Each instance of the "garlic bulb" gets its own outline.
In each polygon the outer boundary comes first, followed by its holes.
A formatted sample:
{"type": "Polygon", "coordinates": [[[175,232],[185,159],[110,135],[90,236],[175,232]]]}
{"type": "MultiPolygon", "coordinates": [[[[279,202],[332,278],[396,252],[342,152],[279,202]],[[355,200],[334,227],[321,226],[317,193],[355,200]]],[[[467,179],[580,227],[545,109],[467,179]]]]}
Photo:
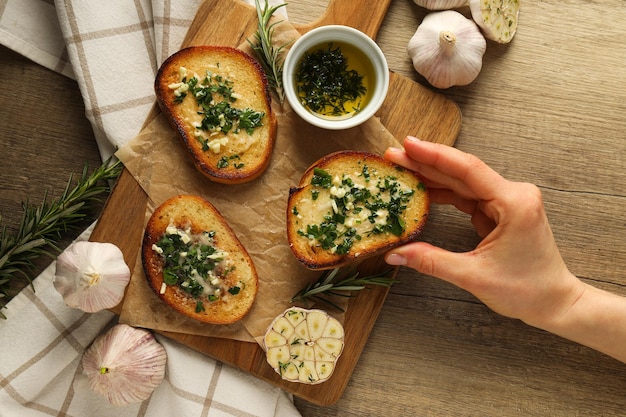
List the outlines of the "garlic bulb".
{"type": "Polygon", "coordinates": [[[444,10],[456,8],[463,6],[467,3],[467,0],[413,0],[418,5],[424,7],[431,10],[444,10]]]}
{"type": "Polygon", "coordinates": [[[105,397],[112,405],[125,405],[146,400],[164,378],[167,355],[162,345],[158,343],[152,334],[147,330],[135,328],[125,324],[117,324],[106,333],[98,337],[88,349],[84,352],[82,360],[82,367],[89,380],[89,387],[95,392],[105,397]]]}
{"type": "Polygon", "coordinates": [[[427,81],[435,87],[443,89],[448,87],[466,85],[472,82],[478,75],[482,67],[482,58],[486,50],[486,40],[475,23],[456,11],[450,10],[430,13],[425,17],[408,43],[408,52],[411,57],[415,70],[427,79],[427,81]]]}
{"type": "Polygon", "coordinates": [[[96,242],[80,241],[74,243],[57,257],[55,276],[53,283],[55,288],[62,296],[67,305],[91,313],[117,306],[122,299],[130,278],[130,270],[124,260],[121,250],[113,244],[96,242]]]}
{"type": "Polygon", "coordinates": [[[507,43],[511,41],[517,30],[519,12],[520,8],[519,0],[470,0],[469,4],[471,13],[474,20],[483,31],[486,38],[493,40],[499,43],[507,43]]]}
{"type": "Polygon", "coordinates": [[[317,384],[328,380],[334,371],[336,362],[341,354],[344,346],[344,329],[340,322],[322,310],[309,310],[297,307],[293,307],[286,310],[272,321],[266,332],[264,339],[267,361],[284,380],[308,384],[317,384]]]}

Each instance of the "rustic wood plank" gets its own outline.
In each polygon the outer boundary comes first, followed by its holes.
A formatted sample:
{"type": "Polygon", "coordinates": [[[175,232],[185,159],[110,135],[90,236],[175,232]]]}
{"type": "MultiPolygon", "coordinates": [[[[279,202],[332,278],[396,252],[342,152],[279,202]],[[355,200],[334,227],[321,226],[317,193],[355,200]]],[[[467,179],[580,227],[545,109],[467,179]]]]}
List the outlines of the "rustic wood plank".
{"type": "Polygon", "coordinates": [[[295,25],[299,32],[303,34],[310,30],[323,25],[343,25],[355,27],[375,39],[384,20],[379,17],[385,16],[392,0],[380,0],[373,2],[362,2],[358,4],[354,2],[329,0],[325,2],[318,2],[320,6],[326,7],[320,12],[320,16],[316,19],[310,19],[311,14],[305,24],[295,25]]]}
{"type": "MultiPolygon", "coordinates": [[[[71,176],[75,180],[81,176],[86,164],[90,172],[101,163],[91,126],[84,116],[85,109],[76,82],[41,66],[0,45],[0,82],[4,87],[0,96],[0,191],[0,227],[5,227],[8,234],[16,234],[23,215],[22,204],[27,202],[36,206],[42,203],[45,197],[50,201],[61,196],[71,176]]],[[[59,247],[64,248],[86,227],[96,220],[102,207],[100,204],[78,225],[76,230],[69,233],[60,242],[59,247]]],[[[42,257],[30,274],[34,279],[49,263],[51,258],[42,257]]],[[[16,282],[16,291],[26,285],[26,281],[16,282]]]]}
{"type": "Polygon", "coordinates": [[[0,82],[7,88],[0,96],[0,119],[5,127],[0,142],[0,154],[3,160],[0,166],[2,200],[0,211],[10,231],[21,220],[21,202],[29,200],[33,203],[41,202],[47,189],[51,198],[61,195],[71,173],[80,176],[86,163],[93,168],[101,165],[91,127],[84,117],[84,106],[75,82],[40,66],[4,47],[0,47],[0,82]],[[64,139],[69,128],[76,137],[78,146],[64,139]],[[56,170],[60,161],[68,160],[65,171],[56,170]],[[42,160],[37,165],[33,164],[33,158],[42,160]],[[26,93],[30,99],[23,100],[26,93]],[[39,158],[43,153],[47,158],[39,158]]]}

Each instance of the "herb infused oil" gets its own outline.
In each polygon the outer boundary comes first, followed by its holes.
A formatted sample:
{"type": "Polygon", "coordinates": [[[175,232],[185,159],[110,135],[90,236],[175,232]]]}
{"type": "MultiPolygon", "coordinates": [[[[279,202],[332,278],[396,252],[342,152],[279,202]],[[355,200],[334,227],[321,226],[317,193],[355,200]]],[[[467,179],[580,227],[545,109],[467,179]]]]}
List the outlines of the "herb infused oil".
{"type": "Polygon", "coordinates": [[[350,118],[366,106],[371,93],[374,89],[372,76],[374,69],[368,57],[360,50],[349,44],[341,42],[333,42],[316,45],[306,52],[298,64],[296,74],[296,90],[302,104],[310,111],[319,117],[327,119],[343,119],[350,118]]]}

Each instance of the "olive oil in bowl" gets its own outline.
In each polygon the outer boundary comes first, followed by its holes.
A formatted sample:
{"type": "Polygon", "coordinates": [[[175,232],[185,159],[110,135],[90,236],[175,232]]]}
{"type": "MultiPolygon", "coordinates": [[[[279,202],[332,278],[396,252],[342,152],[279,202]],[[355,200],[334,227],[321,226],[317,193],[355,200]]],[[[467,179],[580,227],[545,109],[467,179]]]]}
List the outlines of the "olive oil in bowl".
{"type": "Polygon", "coordinates": [[[307,50],[296,67],[295,86],[299,99],[303,106],[318,117],[329,119],[342,119],[349,118],[360,112],[367,104],[374,88],[373,79],[374,67],[363,51],[350,44],[343,42],[330,42],[317,45],[307,50]]]}
{"type": "Polygon", "coordinates": [[[292,110],[306,122],[317,127],[332,130],[348,129],[362,124],[376,114],[385,99],[389,84],[389,69],[384,55],[376,43],[366,34],[348,26],[338,25],[329,25],[316,28],[304,34],[293,43],[285,58],[283,70],[283,85],[286,99],[292,110]]]}

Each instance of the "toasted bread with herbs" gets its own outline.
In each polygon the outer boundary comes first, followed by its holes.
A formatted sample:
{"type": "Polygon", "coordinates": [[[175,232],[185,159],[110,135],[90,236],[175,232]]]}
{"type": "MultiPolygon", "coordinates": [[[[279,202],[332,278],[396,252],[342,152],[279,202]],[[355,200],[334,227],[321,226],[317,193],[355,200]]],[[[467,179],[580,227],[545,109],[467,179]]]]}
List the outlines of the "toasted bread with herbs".
{"type": "Polygon", "coordinates": [[[277,121],[271,107],[271,96],[268,81],[260,65],[250,56],[239,49],[217,46],[194,46],[182,50],[172,55],[161,66],[155,79],[155,90],[158,103],[162,111],[176,130],[183,144],[198,170],[214,182],[232,184],[248,182],[260,176],[269,164],[276,136],[277,121]]]}
{"type": "Polygon", "coordinates": [[[187,316],[206,323],[226,324],[238,321],[249,311],[256,297],[258,286],[258,277],[253,261],[235,234],[215,207],[203,198],[190,195],[179,195],[166,201],[154,211],[147,223],[142,246],[142,259],[145,275],[151,288],[160,299],[175,310],[187,316]]]}
{"type": "Polygon", "coordinates": [[[328,269],[343,266],[357,260],[380,254],[392,248],[413,240],[419,235],[425,224],[429,210],[429,199],[427,190],[417,174],[394,164],[375,154],[356,151],[340,151],[325,156],[311,166],[303,175],[298,186],[290,190],[287,209],[287,232],[289,244],[294,254],[303,265],[310,269],[328,269]]]}

